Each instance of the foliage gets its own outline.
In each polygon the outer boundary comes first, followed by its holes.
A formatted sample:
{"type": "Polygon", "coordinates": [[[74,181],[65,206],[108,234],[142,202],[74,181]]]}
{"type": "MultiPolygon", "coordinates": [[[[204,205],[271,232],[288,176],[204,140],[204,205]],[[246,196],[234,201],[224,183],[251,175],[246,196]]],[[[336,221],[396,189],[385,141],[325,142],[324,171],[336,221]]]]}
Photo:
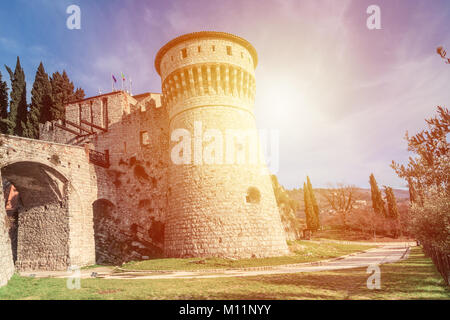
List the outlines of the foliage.
{"type": "Polygon", "coordinates": [[[29,127],[30,137],[35,139],[39,137],[39,123],[44,123],[51,120],[51,116],[50,111],[53,104],[51,83],[42,63],[41,62],[37,70],[33,87],[31,93],[32,97],[31,98],[32,101],[30,109],[29,118],[29,127]]]}
{"type": "Polygon", "coordinates": [[[53,120],[63,119],[64,115],[64,106],[69,103],[79,100],[83,99],[85,95],[83,90],[79,88],[74,92],[74,84],[70,80],[65,70],[64,70],[62,74],[58,72],[54,72],[50,80],[52,89],[53,104],[50,110],[50,118],[53,120]]]}
{"type": "Polygon", "coordinates": [[[8,125],[8,120],[7,122],[8,114],[8,89],[6,81],[3,81],[1,71],[0,74],[0,133],[4,133],[3,134],[7,133],[8,125]]]}
{"type": "Polygon", "coordinates": [[[437,107],[437,116],[425,120],[428,128],[411,137],[406,134],[406,139],[408,143],[408,150],[416,155],[409,157],[409,162],[407,166],[401,165],[393,161],[391,166],[400,177],[408,181],[410,188],[410,193],[414,189],[413,193],[417,194],[411,199],[410,218],[408,225],[409,231],[422,242],[439,248],[445,252],[450,252],[450,229],[449,225],[450,213],[450,148],[447,137],[450,132],[450,114],[447,108],[437,107]]]}
{"type": "Polygon", "coordinates": [[[317,226],[316,218],[312,202],[311,195],[306,183],[303,184],[304,199],[305,211],[307,228],[310,230],[315,231],[318,229],[317,226]]]}
{"type": "Polygon", "coordinates": [[[4,66],[10,75],[11,87],[9,109],[8,108],[8,95],[6,82],[2,81],[2,76],[0,72],[0,133],[33,138],[39,138],[39,123],[61,119],[64,117],[64,106],[69,103],[83,99],[85,95],[84,91],[80,88],[74,90],[74,86],[64,70],[62,74],[55,72],[51,78],[49,78],[41,61],[37,70],[32,90],[32,100],[30,105],[27,105],[25,73],[21,66],[19,57],[17,57],[16,67],[14,73],[8,66],[4,66]]]}
{"type": "Polygon", "coordinates": [[[391,166],[400,177],[405,179],[414,186],[418,194],[418,202],[422,201],[421,198],[427,196],[427,189],[434,187],[439,191],[450,192],[450,147],[446,137],[450,131],[450,114],[447,108],[439,107],[437,109],[438,115],[430,119],[425,120],[428,126],[428,130],[423,130],[410,138],[407,132],[405,138],[408,143],[408,150],[416,155],[409,158],[409,162],[407,166],[401,165],[393,161],[391,166]]]}
{"type": "Polygon", "coordinates": [[[347,221],[348,215],[352,212],[356,200],[355,196],[356,188],[350,185],[339,184],[335,187],[331,187],[324,194],[329,204],[333,210],[337,212],[340,216],[344,227],[347,227],[347,221]]]}
{"type": "Polygon", "coordinates": [[[307,176],[307,187],[309,191],[309,196],[310,194],[311,201],[313,208],[314,215],[316,227],[314,228],[319,229],[321,224],[320,223],[320,211],[318,205],[317,200],[314,193],[311,182],[309,176],[307,176]]]}
{"type": "Polygon", "coordinates": [[[437,49],[437,52],[445,62],[446,64],[450,64],[450,58],[447,58],[445,49],[441,46],[440,45],[437,49]]]}
{"type": "Polygon", "coordinates": [[[8,124],[7,133],[20,136],[28,136],[27,119],[28,107],[26,99],[26,87],[25,74],[23,69],[21,66],[19,57],[17,57],[16,67],[14,72],[7,66],[5,66],[10,76],[11,84],[11,93],[10,110],[8,116],[8,124]]]}
{"type": "Polygon", "coordinates": [[[450,252],[450,195],[441,191],[435,191],[430,193],[426,198],[425,196],[423,203],[412,203],[410,216],[409,229],[421,243],[431,243],[436,247],[445,252],[450,252]]]}
{"type": "Polygon", "coordinates": [[[385,186],[385,191],[387,206],[386,216],[389,218],[393,219],[397,219],[399,215],[395,196],[391,187],[385,186]]]}
{"type": "Polygon", "coordinates": [[[274,191],[275,196],[277,203],[277,204],[280,208],[283,204],[286,207],[290,208],[292,211],[296,212],[299,208],[299,203],[295,200],[290,198],[288,194],[285,192],[284,188],[280,185],[276,176],[277,175],[271,175],[272,184],[274,191]]]}
{"type": "Polygon", "coordinates": [[[291,239],[296,239],[300,238],[304,227],[304,225],[297,215],[296,213],[299,208],[299,203],[295,200],[290,198],[288,194],[284,189],[278,182],[277,176],[273,175],[272,174],[271,179],[276,201],[279,209],[282,223],[286,232],[286,236],[291,239]]]}
{"type": "Polygon", "coordinates": [[[386,211],[384,203],[381,192],[378,187],[377,182],[373,174],[370,175],[371,196],[372,202],[372,206],[376,214],[381,214],[386,217],[386,211]]]}

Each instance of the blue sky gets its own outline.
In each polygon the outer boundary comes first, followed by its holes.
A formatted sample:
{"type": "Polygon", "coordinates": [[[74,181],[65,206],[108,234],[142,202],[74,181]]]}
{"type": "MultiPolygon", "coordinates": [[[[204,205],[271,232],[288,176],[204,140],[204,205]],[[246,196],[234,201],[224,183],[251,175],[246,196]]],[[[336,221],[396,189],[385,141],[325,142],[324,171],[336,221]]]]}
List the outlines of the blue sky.
{"type": "Polygon", "coordinates": [[[449,106],[450,66],[445,64],[434,51],[441,44],[450,52],[450,2],[445,0],[423,1],[392,0],[388,1],[315,0],[231,1],[202,0],[182,1],[100,0],[95,1],[53,0],[18,0],[0,2],[0,69],[4,78],[8,78],[4,64],[14,68],[16,56],[20,56],[30,91],[37,66],[41,60],[49,74],[65,69],[76,86],[81,86],[89,96],[111,90],[111,72],[118,76],[121,71],[133,79],[133,93],[160,92],[160,79],[153,67],[154,58],[159,48],[175,36],[199,30],[213,30],[230,32],[248,39],[258,51],[256,114],[258,127],[275,129],[280,131],[279,180],[287,187],[300,187],[308,173],[316,186],[325,186],[329,183],[342,182],[367,187],[369,174],[373,171],[379,183],[398,187],[404,185],[389,166],[391,160],[406,161],[408,156],[403,138],[406,130],[413,134],[425,126],[424,118],[432,116],[437,105],[449,106]],[[366,26],[366,7],[375,3],[381,7],[382,30],[368,30],[366,26]],[[71,3],[81,7],[81,30],[66,29],[66,9],[71,3]]]}

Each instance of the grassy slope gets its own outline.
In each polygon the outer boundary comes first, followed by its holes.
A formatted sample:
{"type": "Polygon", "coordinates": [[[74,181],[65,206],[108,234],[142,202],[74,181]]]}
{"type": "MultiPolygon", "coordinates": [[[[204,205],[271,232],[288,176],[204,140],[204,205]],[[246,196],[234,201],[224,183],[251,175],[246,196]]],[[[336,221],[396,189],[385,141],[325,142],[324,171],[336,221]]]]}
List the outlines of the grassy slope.
{"type": "Polygon", "coordinates": [[[25,278],[15,275],[11,280],[8,286],[0,288],[0,299],[450,299],[450,290],[443,286],[443,281],[429,258],[425,257],[420,248],[413,248],[409,259],[398,263],[381,266],[381,290],[368,290],[366,286],[367,274],[365,268],[328,272],[322,272],[235,278],[195,279],[133,280],[115,280],[87,279],[81,281],[81,290],[66,290],[66,279],[41,279],[25,278]]]}
{"type": "Polygon", "coordinates": [[[324,243],[324,244],[313,243],[306,241],[297,241],[289,243],[290,250],[294,253],[293,255],[267,258],[253,259],[246,259],[234,260],[218,258],[213,258],[201,259],[197,258],[183,259],[172,258],[164,259],[155,259],[128,263],[122,267],[130,270],[188,270],[211,269],[234,268],[251,267],[268,266],[308,262],[316,261],[340,256],[372,248],[375,246],[357,245],[348,245],[324,243]]]}

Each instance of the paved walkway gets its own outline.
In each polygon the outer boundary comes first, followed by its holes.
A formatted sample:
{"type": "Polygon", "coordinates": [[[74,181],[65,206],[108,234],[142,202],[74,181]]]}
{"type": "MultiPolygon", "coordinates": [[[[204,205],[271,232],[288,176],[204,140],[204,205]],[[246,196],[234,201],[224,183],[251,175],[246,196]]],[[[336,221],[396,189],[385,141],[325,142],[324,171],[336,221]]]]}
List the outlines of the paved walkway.
{"type": "MultiPolygon", "coordinates": [[[[105,267],[92,269],[81,270],[81,278],[88,278],[92,277],[95,271],[97,278],[112,279],[177,279],[200,278],[236,277],[281,274],[287,274],[303,272],[327,271],[365,267],[376,264],[392,263],[407,258],[409,251],[409,246],[404,243],[398,243],[394,245],[386,245],[372,249],[359,253],[353,254],[338,258],[310,263],[275,266],[256,268],[214,270],[208,272],[208,270],[196,271],[171,271],[163,272],[159,271],[137,272],[125,272],[115,273],[112,268],[105,267]]],[[[65,278],[74,274],[65,272],[50,272],[40,271],[32,273],[20,273],[24,276],[65,278]]]]}

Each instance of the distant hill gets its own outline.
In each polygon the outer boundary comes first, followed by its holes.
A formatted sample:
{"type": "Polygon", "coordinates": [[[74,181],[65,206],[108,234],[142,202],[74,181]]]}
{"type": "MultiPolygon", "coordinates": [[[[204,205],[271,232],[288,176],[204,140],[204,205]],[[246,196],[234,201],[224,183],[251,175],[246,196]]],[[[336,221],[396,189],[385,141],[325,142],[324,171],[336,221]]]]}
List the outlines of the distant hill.
{"type": "MultiPolygon", "coordinates": [[[[303,189],[294,189],[290,190],[285,190],[289,197],[290,198],[297,201],[299,206],[299,213],[305,212],[304,211],[303,189]]],[[[328,192],[328,189],[322,188],[318,188],[314,190],[321,211],[331,209],[329,205],[325,196],[326,192],[328,192]]],[[[370,189],[360,188],[356,188],[356,200],[366,201],[366,205],[371,206],[371,193],[370,189]]],[[[394,189],[394,194],[396,198],[398,203],[409,201],[409,191],[401,189],[394,189]]],[[[384,197],[384,191],[383,194],[384,197]]]]}

